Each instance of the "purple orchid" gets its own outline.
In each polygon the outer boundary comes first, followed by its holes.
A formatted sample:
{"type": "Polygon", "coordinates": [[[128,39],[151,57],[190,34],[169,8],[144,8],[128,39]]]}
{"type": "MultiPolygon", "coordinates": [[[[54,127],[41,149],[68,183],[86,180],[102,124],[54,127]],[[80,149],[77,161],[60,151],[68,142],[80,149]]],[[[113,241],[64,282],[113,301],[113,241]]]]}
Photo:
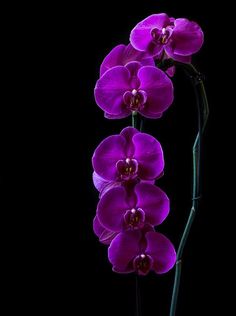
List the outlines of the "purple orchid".
{"type": "Polygon", "coordinates": [[[97,217],[102,226],[106,229],[113,232],[119,232],[123,230],[134,230],[143,228],[145,224],[150,224],[151,226],[155,226],[161,224],[167,216],[169,212],[169,200],[165,193],[161,189],[154,185],[146,183],[138,183],[131,192],[123,187],[122,186],[111,189],[102,197],[98,204],[97,211],[97,217]]]}
{"type": "Polygon", "coordinates": [[[163,55],[181,62],[190,62],[190,56],[200,50],[204,40],[204,36],[200,26],[196,23],[183,18],[176,19],[168,17],[164,12],[160,14],[154,14],[148,17],[136,25],[132,31],[130,37],[130,42],[135,49],[148,53],[151,56],[155,56],[159,59],[163,55]]]}
{"type": "Polygon", "coordinates": [[[114,238],[108,250],[108,256],[109,260],[113,266],[113,271],[120,273],[126,273],[135,272],[141,275],[146,275],[151,270],[158,274],[162,274],[168,272],[174,265],[176,261],[176,253],[174,247],[170,241],[163,235],[161,233],[155,232],[151,228],[147,229],[142,230],[125,231],[119,234],[114,238]]]}
{"type": "Polygon", "coordinates": [[[138,112],[145,117],[150,118],[160,118],[162,114],[173,102],[173,86],[171,81],[165,73],[156,67],[150,66],[144,66],[139,62],[131,62],[123,66],[116,66],[106,71],[102,77],[97,81],[94,92],[96,101],[98,105],[105,113],[105,118],[116,119],[124,118],[128,116],[133,112],[138,112]]]}
{"type": "Polygon", "coordinates": [[[100,70],[100,77],[108,70],[116,66],[124,66],[128,63],[132,61],[138,61],[144,66],[148,65],[155,66],[155,64],[154,59],[149,56],[148,56],[143,52],[138,51],[133,48],[131,44],[127,45],[128,46],[121,44],[112,49],[110,53],[106,56],[101,65],[100,70]]]}
{"type": "Polygon", "coordinates": [[[95,173],[101,177],[103,181],[124,182],[138,179],[145,180],[154,180],[162,174],[164,167],[164,163],[163,152],[160,143],[153,137],[145,133],[138,132],[136,128],[128,127],[123,129],[119,135],[110,136],[104,139],[96,149],[92,158],[92,162],[95,173]]]}
{"type": "Polygon", "coordinates": [[[99,239],[100,242],[106,245],[109,245],[114,238],[117,234],[117,233],[106,229],[100,222],[97,216],[96,215],[93,221],[93,230],[95,234],[99,239]]]}

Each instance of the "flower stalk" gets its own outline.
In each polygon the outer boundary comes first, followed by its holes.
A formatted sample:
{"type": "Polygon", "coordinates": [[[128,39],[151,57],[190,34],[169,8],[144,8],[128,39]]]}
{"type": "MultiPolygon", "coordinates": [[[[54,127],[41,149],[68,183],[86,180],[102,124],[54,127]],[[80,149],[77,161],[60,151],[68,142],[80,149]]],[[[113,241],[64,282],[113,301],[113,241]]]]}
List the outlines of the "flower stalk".
{"type": "Polygon", "coordinates": [[[171,60],[166,60],[159,66],[163,69],[167,69],[171,66],[176,66],[182,68],[188,77],[190,78],[194,88],[195,93],[198,112],[198,132],[196,137],[194,143],[192,151],[193,157],[193,175],[192,198],[192,204],[188,219],[183,232],[179,245],[177,252],[177,257],[175,271],[175,275],[170,311],[170,316],[175,316],[176,310],[181,277],[182,261],[183,252],[191,229],[195,216],[198,210],[200,198],[201,198],[201,150],[202,136],[207,122],[209,111],[208,103],[202,76],[196,69],[192,64],[185,64],[171,60]]]}

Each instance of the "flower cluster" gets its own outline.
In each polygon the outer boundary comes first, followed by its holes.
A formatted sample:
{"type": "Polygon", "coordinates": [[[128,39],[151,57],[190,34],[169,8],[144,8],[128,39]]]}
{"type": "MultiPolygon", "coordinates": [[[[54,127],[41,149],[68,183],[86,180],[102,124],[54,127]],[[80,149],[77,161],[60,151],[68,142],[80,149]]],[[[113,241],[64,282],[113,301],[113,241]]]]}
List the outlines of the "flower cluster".
{"type": "MultiPolygon", "coordinates": [[[[100,194],[95,218],[93,224],[94,232],[102,243],[108,245],[108,257],[113,267],[113,271],[120,273],[135,272],[144,276],[151,270],[160,274],[169,271],[176,262],[176,254],[173,245],[164,235],[155,231],[155,227],[161,224],[166,218],[169,212],[170,206],[168,197],[160,188],[155,185],[155,180],[163,175],[164,165],[163,151],[160,144],[155,138],[132,127],[126,127],[117,135],[108,136],[95,150],[92,160],[94,170],[93,177],[94,184],[100,194]]],[[[172,104],[174,97],[172,80],[168,77],[174,74],[173,67],[168,69],[166,73],[155,66],[155,61],[159,61],[169,58],[182,62],[190,62],[192,54],[199,50],[203,42],[203,33],[197,24],[186,19],[178,19],[170,18],[165,14],[154,14],[139,23],[131,32],[129,45],[118,45],[106,56],[100,68],[100,77],[96,84],[95,91],[95,99],[98,105],[104,112],[107,119],[119,119],[139,113],[143,117],[154,119],[160,118],[165,110],[172,104]]]]}
{"type": "Polygon", "coordinates": [[[127,127],[118,135],[109,136],[96,148],[92,160],[94,171],[93,177],[95,186],[100,192],[100,199],[98,203],[96,215],[94,222],[94,231],[102,243],[106,244],[110,244],[108,255],[110,261],[113,265],[113,270],[117,272],[124,273],[136,271],[140,274],[147,274],[151,268],[158,273],[163,273],[169,270],[175,262],[175,252],[174,248],[169,240],[161,234],[154,231],[154,227],[162,223],[169,213],[169,200],[167,196],[161,189],[154,185],[154,181],[163,174],[164,163],[163,152],[160,144],[155,138],[132,127],[127,127]]]}

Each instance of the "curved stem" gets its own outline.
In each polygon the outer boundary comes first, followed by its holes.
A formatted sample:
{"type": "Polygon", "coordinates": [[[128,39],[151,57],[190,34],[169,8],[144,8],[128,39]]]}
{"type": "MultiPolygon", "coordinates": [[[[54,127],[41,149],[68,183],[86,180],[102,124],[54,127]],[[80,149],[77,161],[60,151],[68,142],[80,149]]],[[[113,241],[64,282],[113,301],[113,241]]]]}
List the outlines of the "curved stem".
{"type": "Polygon", "coordinates": [[[200,197],[201,155],[201,141],[203,132],[205,128],[208,117],[209,111],[207,98],[201,74],[195,69],[193,65],[189,64],[184,64],[171,60],[167,60],[158,65],[163,69],[166,69],[174,65],[178,67],[181,67],[190,78],[194,87],[197,102],[198,114],[198,132],[194,143],[192,152],[193,156],[193,178],[192,201],[192,205],[188,219],[183,232],[177,252],[177,257],[175,271],[175,276],[171,304],[170,312],[170,316],[175,316],[177,303],[180,284],[182,263],[182,256],[196,213],[198,209],[200,197]]]}

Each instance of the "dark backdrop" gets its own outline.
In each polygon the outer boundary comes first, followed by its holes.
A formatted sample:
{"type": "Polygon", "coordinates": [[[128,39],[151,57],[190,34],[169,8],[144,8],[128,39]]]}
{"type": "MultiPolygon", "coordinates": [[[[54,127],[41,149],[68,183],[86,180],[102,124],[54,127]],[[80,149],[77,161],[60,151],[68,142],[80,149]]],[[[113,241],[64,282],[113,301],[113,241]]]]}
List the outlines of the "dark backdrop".
{"type": "MultiPolygon", "coordinates": [[[[215,139],[217,135],[215,117],[221,113],[218,103],[220,96],[216,94],[218,83],[214,65],[215,42],[221,34],[215,31],[213,13],[205,7],[205,1],[144,1],[140,3],[133,1],[112,1],[94,6],[92,2],[85,8],[69,5],[63,5],[44,10],[41,21],[43,33],[38,25],[40,43],[37,48],[39,57],[36,62],[43,78],[40,82],[40,87],[38,116],[43,118],[38,137],[43,136],[42,152],[38,152],[40,163],[38,175],[43,212],[38,217],[43,223],[39,236],[40,254],[37,258],[39,267],[33,274],[32,284],[37,289],[35,297],[37,309],[69,315],[135,315],[135,280],[133,275],[121,275],[113,273],[107,258],[107,248],[99,243],[92,230],[92,220],[95,214],[98,194],[93,186],[91,177],[92,173],[91,157],[96,146],[107,136],[119,133],[122,128],[131,124],[131,119],[113,121],[105,119],[101,110],[96,105],[92,94],[102,60],[113,47],[121,43],[127,44],[130,31],[139,21],[153,13],[165,12],[174,17],[185,17],[197,21],[205,32],[205,42],[203,48],[193,59],[193,63],[205,76],[205,83],[211,112],[203,143],[203,198],[184,253],[182,278],[177,315],[214,315],[224,304],[221,298],[222,288],[219,284],[222,277],[221,272],[223,263],[219,251],[222,246],[222,238],[218,228],[221,222],[219,201],[214,202],[220,193],[215,176],[215,139]]],[[[170,196],[171,212],[166,221],[158,229],[170,238],[177,247],[191,204],[192,145],[196,131],[196,111],[193,92],[190,82],[179,70],[174,78],[175,92],[175,102],[160,120],[146,121],[145,131],[156,137],[162,144],[166,160],[165,174],[157,183],[170,196]]],[[[174,270],[165,275],[159,276],[152,273],[140,280],[143,316],[154,315],[168,315],[174,272],[174,270]]]]}

